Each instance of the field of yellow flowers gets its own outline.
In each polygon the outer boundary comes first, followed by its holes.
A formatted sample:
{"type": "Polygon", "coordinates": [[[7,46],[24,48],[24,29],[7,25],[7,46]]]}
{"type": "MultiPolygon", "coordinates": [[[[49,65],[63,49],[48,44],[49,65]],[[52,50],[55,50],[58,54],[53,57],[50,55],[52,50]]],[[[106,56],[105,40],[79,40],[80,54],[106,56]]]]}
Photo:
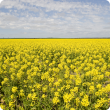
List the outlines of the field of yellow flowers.
{"type": "Polygon", "coordinates": [[[0,42],[0,107],[5,110],[107,110],[110,105],[110,39],[1,39],[0,42]]]}

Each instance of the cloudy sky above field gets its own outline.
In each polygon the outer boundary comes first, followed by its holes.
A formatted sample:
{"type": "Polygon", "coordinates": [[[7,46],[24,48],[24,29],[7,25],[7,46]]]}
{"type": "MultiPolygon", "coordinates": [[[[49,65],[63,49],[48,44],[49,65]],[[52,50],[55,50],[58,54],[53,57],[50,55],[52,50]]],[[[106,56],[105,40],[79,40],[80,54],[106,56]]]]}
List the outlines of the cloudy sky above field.
{"type": "Polygon", "coordinates": [[[105,37],[110,37],[110,3],[106,0],[3,0],[0,4],[0,38],[45,38],[49,37],[60,38],[79,38],[84,37],[88,38],[93,37],[100,37],[98,38],[105,37]]]}

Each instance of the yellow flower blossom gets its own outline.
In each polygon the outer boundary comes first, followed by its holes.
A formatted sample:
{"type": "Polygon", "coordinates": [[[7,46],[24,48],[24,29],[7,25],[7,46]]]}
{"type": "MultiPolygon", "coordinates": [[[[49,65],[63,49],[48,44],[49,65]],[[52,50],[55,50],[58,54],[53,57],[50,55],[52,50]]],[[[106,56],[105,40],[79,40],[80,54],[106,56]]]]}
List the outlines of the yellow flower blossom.
{"type": "Polygon", "coordinates": [[[16,93],[17,91],[17,87],[13,87],[12,90],[13,93],[16,93]]]}
{"type": "Polygon", "coordinates": [[[75,110],[75,108],[70,108],[70,110],[75,110]]]}
{"type": "Polygon", "coordinates": [[[9,102],[9,107],[12,107],[10,108],[14,107],[15,107],[15,106],[14,102],[9,101],[11,102],[9,102]]]}
{"type": "Polygon", "coordinates": [[[58,97],[54,97],[52,101],[53,101],[53,104],[56,104],[60,102],[59,98],[58,97]]]}
{"type": "Polygon", "coordinates": [[[82,106],[87,107],[89,104],[88,97],[89,96],[85,95],[81,102],[82,106]]]}
{"type": "Polygon", "coordinates": [[[44,93],[42,96],[43,100],[46,96],[47,97],[44,93]]]}
{"type": "Polygon", "coordinates": [[[71,94],[65,93],[63,96],[64,101],[65,103],[70,102],[72,98],[73,98],[71,94]]]}

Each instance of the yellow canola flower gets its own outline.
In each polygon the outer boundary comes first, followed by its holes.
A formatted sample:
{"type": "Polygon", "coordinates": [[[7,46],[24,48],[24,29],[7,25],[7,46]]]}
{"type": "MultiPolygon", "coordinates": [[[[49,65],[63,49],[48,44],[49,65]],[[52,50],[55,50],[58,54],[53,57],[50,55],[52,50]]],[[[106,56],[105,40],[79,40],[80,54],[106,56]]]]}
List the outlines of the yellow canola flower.
{"type": "Polygon", "coordinates": [[[96,87],[99,89],[101,89],[102,85],[100,84],[99,83],[96,87]]]}
{"type": "Polygon", "coordinates": [[[98,75],[98,80],[102,80],[104,77],[103,73],[102,75],[98,75]]]}
{"type": "Polygon", "coordinates": [[[47,97],[44,93],[42,96],[43,99],[47,97]]]}
{"type": "Polygon", "coordinates": [[[65,87],[65,84],[62,88],[61,86],[61,91],[63,91],[65,87]]]}
{"type": "Polygon", "coordinates": [[[15,78],[12,74],[11,77],[12,82],[15,78]]]}
{"type": "Polygon", "coordinates": [[[64,76],[65,78],[69,78],[69,74],[65,73],[64,76]]]}
{"type": "Polygon", "coordinates": [[[65,108],[69,109],[70,105],[69,103],[66,103],[65,108]]]}
{"type": "Polygon", "coordinates": [[[103,93],[102,89],[100,89],[96,92],[95,93],[96,96],[101,96],[103,93]]]}
{"type": "Polygon", "coordinates": [[[80,94],[80,96],[83,96],[84,94],[83,90],[80,94]]]}
{"type": "Polygon", "coordinates": [[[5,82],[3,81],[1,82],[2,86],[5,82]]]}
{"type": "Polygon", "coordinates": [[[38,83],[36,83],[35,86],[37,89],[41,89],[41,87],[42,85],[38,83]]]}
{"type": "Polygon", "coordinates": [[[63,67],[62,64],[58,64],[58,66],[62,71],[63,67]]]}
{"type": "Polygon", "coordinates": [[[32,97],[32,100],[36,100],[37,98],[36,93],[33,93],[31,97],[32,97]]]}
{"type": "Polygon", "coordinates": [[[76,105],[78,108],[80,101],[79,97],[78,96],[75,100],[76,100],[76,105]]]}
{"type": "Polygon", "coordinates": [[[85,95],[81,102],[82,106],[87,107],[89,104],[88,97],[89,96],[85,95]]]}
{"type": "Polygon", "coordinates": [[[22,76],[22,72],[18,72],[17,74],[17,78],[20,80],[22,76]]]}
{"type": "Polygon", "coordinates": [[[47,91],[47,86],[46,86],[42,88],[42,91],[45,92],[47,91]]]}
{"type": "Polygon", "coordinates": [[[105,72],[105,76],[109,77],[110,76],[110,72],[106,71],[108,72],[105,72]]]}
{"type": "Polygon", "coordinates": [[[90,86],[89,89],[89,93],[93,93],[95,89],[94,86],[90,86]]]}
{"type": "Polygon", "coordinates": [[[59,83],[61,82],[57,81],[53,84],[57,87],[61,84],[59,83]]]}
{"type": "Polygon", "coordinates": [[[11,97],[11,99],[14,99],[14,94],[12,94],[11,97]]]}
{"type": "Polygon", "coordinates": [[[32,99],[30,98],[32,98],[32,94],[30,92],[27,97],[28,98],[32,99]]]}
{"type": "Polygon", "coordinates": [[[74,87],[73,91],[76,93],[78,92],[78,87],[74,87]]]}
{"type": "Polygon", "coordinates": [[[75,66],[71,64],[70,68],[73,70],[74,70],[75,66]]]}
{"type": "Polygon", "coordinates": [[[77,84],[75,85],[80,85],[82,81],[81,78],[76,78],[75,82],[77,84]]]}
{"type": "Polygon", "coordinates": [[[36,90],[34,89],[30,90],[33,92],[36,90]]]}
{"type": "Polygon", "coordinates": [[[0,108],[4,110],[5,110],[5,105],[2,105],[1,103],[0,108]]]}
{"type": "Polygon", "coordinates": [[[68,79],[67,81],[66,79],[66,84],[69,85],[71,85],[73,83],[72,80],[68,79]]]}
{"type": "Polygon", "coordinates": [[[9,102],[9,107],[12,107],[10,108],[14,107],[15,107],[15,106],[14,102],[9,101],[11,102],[9,102]]]}
{"type": "Polygon", "coordinates": [[[58,97],[60,96],[59,93],[59,92],[54,92],[54,94],[57,98],[58,97]]]}
{"type": "Polygon", "coordinates": [[[17,91],[17,87],[13,87],[12,90],[13,93],[16,93],[17,91]]]}
{"type": "Polygon", "coordinates": [[[42,73],[41,78],[42,80],[46,80],[44,79],[48,80],[49,76],[49,72],[44,72],[46,73],[42,73]]]}
{"type": "Polygon", "coordinates": [[[22,97],[26,95],[24,95],[24,91],[25,90],[21,89],[19,94],[19,98],[21,96],[22,97]]]}
{"type": "Polygon", "coordinates": [[[71,60],[69,59],[67,59],[67,63],[71,63],[71,60]]]}
{"type": "Polygon", "coordinates": [[[66,89],[69,89],[70,87],[70,85],[66,85],[66,89]]]}
{"type": "Polygon", "coordinates": [[[73,80],[74,80],[75,76],[74,75],[70,75],[70,79],[73,80]]]}
{"type": "Polygon", "coordinates": [[[52,101],[53,101],[53,104],[56,104],[60,102],[59,98],[58,97],[54,97],[52,101]]]}
{"type": "Polygon", "coordinates": [[[50,62],[47,60],[44,62],[47,64],[50,62]]]}
{"type": "Polygon", "coordinates": [[[85,76],[90,76],[91,75],[91,71],[87,71],[89,72],[86,72],[85,76]]]}
{"type": "Polygon", "coordinates": [[[8,80],[8,78],[4,78],[4,82],[7,82],[8,80]]]}
{"type": "Polygon", "coordinates": [[[91,72],[92,77],[93,76],[97,76],[99,74],[98,71],[99,70],[93,69],[91,72]]]}
{"type": "Polygon", "coordinates": [[[107,99],[106,101],[105,98],[101,98],[100,100],[98,99],[96,104],[95,105],[95,109],[97,110],[101,107],[106,103],[108,103],[107,99]]]}
{"type": "Polygon", "coordinates": [[[8,78],[4,78],[4,81],[1,82],[2,85],[8,82],[8,78]]]}
{"type": "Polygon", "coordinates": [[[110,84],[106,84],[108,85],[104,88],[103,92],[107,92],[106,93],[110,92],[110,84]]]}
{"type": "Polygon", "coordinates": [[[63,96],[64,102],[66,103],[70,102],[73,97],[71,94],[65,93],[63,96]]]}
{"type": "Polygon", "coordinates": [[[31,76],[36,76],[36,72],[33,72],[31,76]]]}
{"type": "Polygon", "coordinates": [[[27,80],[24,80],[24,83],[27,84],[27,80]]]}
{"type": "Polygon", "coordinates": [[[54,82],[54,77],[50,78],[49,76],[48,81],[50,82],[54,82]]]}

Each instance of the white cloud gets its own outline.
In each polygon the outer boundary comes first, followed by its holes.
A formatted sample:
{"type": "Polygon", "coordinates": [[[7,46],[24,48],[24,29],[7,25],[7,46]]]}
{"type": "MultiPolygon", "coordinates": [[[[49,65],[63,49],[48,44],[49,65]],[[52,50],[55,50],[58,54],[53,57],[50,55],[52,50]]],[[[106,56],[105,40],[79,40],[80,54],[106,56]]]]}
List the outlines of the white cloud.
{"type": "Polygon", "coordinates": [[[110,31],[110,27],[104,27],[104,29],[109,29],[110,31]]]}
{"type": "Polygon", "coordinates": [[[21,29],[30,30],[28,29],[43,30],[49,32],[56,32],[69,33],[73,33],[78,32],[87,34],[92,32],[99,33],[105,30],[107,31],[108,29],[103,28],[106,27],[107,27],[105,21],[104,22],[105,18],[104,15],[105,15],[109,16],[106,18],[110,23],[110,16],[109,11],[110,13],[110,8],[106,6],[93,5],[90,3],[85,4],[80,2],[62,2],[50,0],[20,0],[20,3],[19,0],[14,1],[10,0],[5,0],[0,6],[0,8],[9,8],[7,9],[12,11],[8,12],[0,12],[0,27],[4,28],[21,29]],[[14,10],[11,9],[13,6],[14,10]]]}
{"type": "Polygon", "coordinates": [[[4,17],[3,22],[9,21],[10,22],[14,22],[18,21],[18,18],[16,16],[10,15],[6,15],[8,16],[4,17]]]}

